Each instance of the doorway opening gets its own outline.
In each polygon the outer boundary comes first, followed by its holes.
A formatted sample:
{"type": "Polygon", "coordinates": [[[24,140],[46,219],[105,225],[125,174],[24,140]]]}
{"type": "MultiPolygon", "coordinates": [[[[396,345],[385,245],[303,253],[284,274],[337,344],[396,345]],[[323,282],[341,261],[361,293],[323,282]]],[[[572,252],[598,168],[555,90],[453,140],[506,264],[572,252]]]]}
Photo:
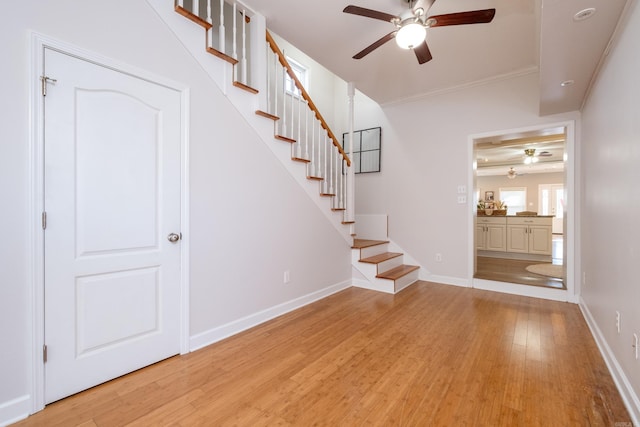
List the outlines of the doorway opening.
{"type": "Polygon", "coordinates": [[[569,205],[567,201],[568,190],[573,184],[568,180],[569,154],[573,146],[573,130],[571,122],[562,124],[473,136],[471,142],[473,165],[472,185],[475,190],[475,208],[472,213],[474,234],[473,272],[471,281],[474,287],[483,287],[487,282],[513,285],[526,285],[557,290],[569,290],[568,251],[570,224],[567,225],[569,205]]]}

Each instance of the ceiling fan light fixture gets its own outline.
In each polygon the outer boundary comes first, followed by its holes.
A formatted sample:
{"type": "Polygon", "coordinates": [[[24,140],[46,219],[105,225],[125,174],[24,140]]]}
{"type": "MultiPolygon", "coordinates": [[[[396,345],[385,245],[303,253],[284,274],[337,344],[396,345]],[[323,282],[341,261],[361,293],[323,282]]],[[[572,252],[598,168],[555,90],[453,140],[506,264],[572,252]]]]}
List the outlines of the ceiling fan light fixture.
{"type": "Polygon", "coordinates": [[[525,149],[524,151],[525,155],[524,164],[528,165],[533,163],[537,163],[539,160],[535,155],[535,149],[525,149]]]}
{"type": "Polygon", "coordinates": [[[411,49],[419,45],[425,40],[426,36],[426,28],[421,24],[416,22],[412,22],[402,26],[398,31],[395,37],[398,46],[404,49],[411,49]]]}

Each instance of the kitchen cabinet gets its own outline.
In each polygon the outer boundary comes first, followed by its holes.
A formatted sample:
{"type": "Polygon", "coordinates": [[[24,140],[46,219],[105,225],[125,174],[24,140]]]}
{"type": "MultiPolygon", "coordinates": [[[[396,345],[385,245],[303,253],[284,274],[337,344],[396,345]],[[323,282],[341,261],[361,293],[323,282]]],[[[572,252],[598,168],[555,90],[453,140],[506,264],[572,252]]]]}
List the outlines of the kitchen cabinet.
{"type": "Polygon", "coordinates": [[[506,249],[507,252],[541,255],[552,255],[552,218],[548,217],[508,217],[506,224],[506,238],[507,236],[506,249]]]}
{"type": "Polygon", "coordinates": [[[506,251],[507,236],[506,231],[506,217],[494,217],[490,218],[484,217],[478,217],[476,224],[476,246],[478,250],[497,251],[506,251]]]}

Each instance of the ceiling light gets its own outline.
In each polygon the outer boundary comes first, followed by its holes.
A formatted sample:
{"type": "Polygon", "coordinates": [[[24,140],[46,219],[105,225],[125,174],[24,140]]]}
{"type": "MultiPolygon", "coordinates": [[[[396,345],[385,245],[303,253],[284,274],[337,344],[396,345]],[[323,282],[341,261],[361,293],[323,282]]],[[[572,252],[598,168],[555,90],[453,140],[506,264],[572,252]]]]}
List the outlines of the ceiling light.
{"type": "Polygon", "coordinates": [[[565,87],[573,85],[576,82],[573,80],[566,80],[560,83],[562,84],[559,84],[563,87],[565,87]]]}
{"type": "Polygon", "coordinates": [[[517,174],[513,167],[511,167],[507,174],[508,179],[515,179],[517,175],[517,174]]]}
{"type": "Polygon", "coordinates": [[[591,17],[595,14],[596,10],[595,8],[591,7],[592,8],[587,8],[579,11],[573,16],[573,20],[577,22],[585,20],[591,17]]]}
{"type": "Polygon", "coordinates": [[[528,165],[533,163],[537,163],[539,160],[535,155],[535,149],[525,149],[524,151],[525,155],[524,164],[528,165]]]}
{"type": "Polygon", "coordinates": [[[404,49],[411,49],[418,46],[425,40],[426,36],[426,28],[422,25],[420,23],[412,22],[401,27],[398,31],[395,37],[397,45],[404,49]]]}

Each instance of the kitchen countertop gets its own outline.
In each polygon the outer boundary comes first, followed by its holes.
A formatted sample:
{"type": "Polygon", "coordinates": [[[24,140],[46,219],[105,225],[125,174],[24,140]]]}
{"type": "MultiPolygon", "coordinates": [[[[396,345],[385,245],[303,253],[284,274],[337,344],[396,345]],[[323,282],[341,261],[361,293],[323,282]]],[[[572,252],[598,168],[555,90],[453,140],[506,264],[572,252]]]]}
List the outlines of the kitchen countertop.
{"type": "Polygon", "coordinates": [[[554,215],[493,215],[479,214],[476,216],[481,217],[497,217],[497,218],[501,217],[522,218],[552,218],[556,216],[554,215]]]}

